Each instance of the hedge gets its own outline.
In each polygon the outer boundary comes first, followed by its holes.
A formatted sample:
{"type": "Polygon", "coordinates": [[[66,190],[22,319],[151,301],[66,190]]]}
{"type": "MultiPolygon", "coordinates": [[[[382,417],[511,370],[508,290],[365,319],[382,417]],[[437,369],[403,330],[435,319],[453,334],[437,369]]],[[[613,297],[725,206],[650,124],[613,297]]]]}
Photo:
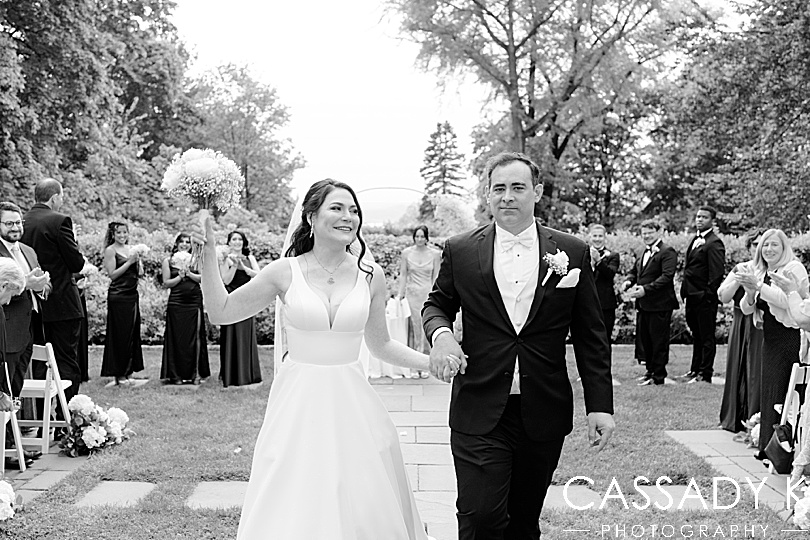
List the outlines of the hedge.
{"type": "MultiPolygon", "coordinates": [[[[144,258],[145,276],[139,283],[142,324],[141,333],[143,344],[162,344],[165,325],[165,313],[169,291],[161,288],[161,262],[170,252],[176,233],[162,229],[151,232],[131,225],[131,243],[145,243],[152,248],[144,258]]],[[[386,274],[389,293],[394,294],[398,289],[400,251],[413,244],[410,235],[396,236],[385,234],[366,234],[365,238],[369,249],[386,274]]],[[[104,344],[106,325],[106,298],[109,279],[102,270],[89,278],[86,291],[89,322],[89,338],[91,343],[104,344]]],[[[622,260],[616,278],[617,289],[631,269],[635,259],[634,252],[643,248],[639,235],[624,231],[607,235],[606,244],[611,251],[618,251],[622,260]]],[[[258,233],[247,233],[252,251],[262,266],[280,257],[283,235],[262,231],[258,233]]],[[[614,343],[632,343],[635,332],[635,309],[632,303],[620,300],[613,337],[614,343]]],[[[101,268],[103,234],[98,230],[80,232],[77,238],[80,248],[92,263],[101,268]]],[[[728,235],[720,235],[726,245],[726,272],[738,263],[750,259],[742,238],[728,235]]],[[[663,240],[679,252],[678,272],[675,279],[676,293],[679,289],[686,247],[693,235],[685,233],[664,234],[663,240]]],[[[256,317],[259,344],[273,344],[274,314],[272,309],[266,309],[256,317]]],[[[673,313],[671,332],[673,343],[691,343],[691,335],[685,322],[684,310],[682,306],[673,313]]],[[[810,233],[792,237],[793,248],[806,267],[810,261],[810,233]]],[[[716,332],[719,342],[725,342],[733,313],[730,305],[723,305],[720,310],[716,332]]],[[[209,339],[214,343],[218,338],[218,328],[209,324],[209,339]]],[[[226,231],[220,227],[217,235],[223,243],[226,231]]],[[[437,247],[442,245],[443,238],[432,238],[437,247]]]]}

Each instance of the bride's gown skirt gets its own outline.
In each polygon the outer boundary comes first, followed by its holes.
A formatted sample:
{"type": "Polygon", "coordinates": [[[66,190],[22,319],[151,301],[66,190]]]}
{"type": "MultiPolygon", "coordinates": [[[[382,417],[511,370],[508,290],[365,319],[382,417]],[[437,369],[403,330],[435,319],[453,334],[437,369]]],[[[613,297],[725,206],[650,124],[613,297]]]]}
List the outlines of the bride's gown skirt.
{"type": "Polygon", "coordinates": [[[358,357],[369,308],[370,295],[365,273],[360,272],[354,288],[337,309],[331,328],[326,305],[305,281],[297,260],[291,258],[292,283],[286,295],[289,360],[283,364],[272,386],[265,418],[255,448],[250,479],[239,525],[238,540],[427,540],[409,483],[396,430],[381,400],[367,381],[358,357]]]}

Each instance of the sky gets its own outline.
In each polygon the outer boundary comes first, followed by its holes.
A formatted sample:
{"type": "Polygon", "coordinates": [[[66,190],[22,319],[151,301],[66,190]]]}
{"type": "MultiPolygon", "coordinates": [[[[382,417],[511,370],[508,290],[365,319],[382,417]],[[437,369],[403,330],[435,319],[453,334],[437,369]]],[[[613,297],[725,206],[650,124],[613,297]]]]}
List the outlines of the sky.
{"type": "Polygon", "coordinates": [[[296,173],[292,188],[300,196],[312,182],[328,177],[344,181],[358,191],[368,222],[394,221],[409,202],[420,200],[421,194],[406,190],[362,191],[383,186],[421,191],[425,185],[419,173],[429,137],[438,122],[449,121],[458,135],[460,150],[469,158],[472,149],[469,133],[481,120],[487,91],[471,82],[450,84],[442,91],[437,76],[416,67],[417,45],[400,39],[396,20],[385,14],[380,0],[308,0],[304,2],[243,0],[177,0],[174,21],[182,38],[196,58],[192,72],[199,72],[224,63],[249,64],[258,79],[276,88],[281,102],[288,107],[291,117],[286,133],[308,164],[296,173]]]}

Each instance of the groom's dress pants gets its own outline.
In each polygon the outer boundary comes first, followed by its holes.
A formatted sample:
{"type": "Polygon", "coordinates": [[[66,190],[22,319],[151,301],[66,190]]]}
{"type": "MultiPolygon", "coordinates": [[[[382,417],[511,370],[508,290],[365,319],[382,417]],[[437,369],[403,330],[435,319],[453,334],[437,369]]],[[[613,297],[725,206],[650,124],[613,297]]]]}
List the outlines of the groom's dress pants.
{"type": "Polygon", "coordinates": [[[494,429],[486,435],[468,435],[452,430],[451,435],[451,448],[454,459],[458,485],[457,514],[460,540],[536,540],[540,538],[539,518],[547,491],[558,463],[565,437],[554,440],[538,442],[530,440],[526,434],[520,412],[520,395],[510,395],[503,415],[494,429]]]}

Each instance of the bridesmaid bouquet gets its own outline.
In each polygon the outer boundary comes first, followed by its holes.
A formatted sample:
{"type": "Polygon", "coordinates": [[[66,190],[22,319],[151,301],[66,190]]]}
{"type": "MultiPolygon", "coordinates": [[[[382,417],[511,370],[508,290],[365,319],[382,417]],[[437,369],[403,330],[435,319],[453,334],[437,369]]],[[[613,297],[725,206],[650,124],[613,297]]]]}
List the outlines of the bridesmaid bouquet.
{"type": "Polygon", "coordinates": [[[131,246],[130,247],[130,254],[136,254],[142,256],[146,254],[150,251],[150,247],[145,244],[136,244],[131,246]]]}
{"type": "Polygon", "coordinates": [[[802,490],[804,493],[804,497],[795,503],[794,508],[794,512],[792,520],[794,524],[804,531],[810,529],[810,487],[805,486],[802,490]]]}
{"type": "MultiPolygon", "coordinates": [[[[202,225],[208,215],[207,210],[211,209],[226,210],[239,203],[245,181],[238,166],[219,152],[209,149],[201,150],[192,147],[181,154],[176,154],[164,175],[161,187],[171,196],[188,199],[197,204],[201,211],[200,218],[202,225]]],[[[201,260],[201,246],[195,243],[192,247],[193,260],[201,260]]]]}
{"type": "Polygon", "coordinates": [[[220,245],[216,247],[217,260],[221,265],[230,254],[230,248],[225,245],[220,245]]]}
{"type": "Polygon", "coordinates": [[[120,444],[135,434],[128,426],[129,416],[121,409],[112,407],[105,411],[102,407],[96,405],[87,395],[79,394],[72,398],[68,404],[68,408],[71,415],[69,433],[59,442],[63,453],[71,457],[90,454],[94,453],[104,448],[120,444]]]}
{"type": "Polygon", "coordinates": [[[0,480],[0,521],[5,521],[15,516],[15,508],[18,509],[22,507],[22,499],[21,495],[15,495],[13,488],[8,482],[0,480]]]}
{"type": "Polygon", "coordinates": [[[170,260],[170,264],[180,272],[186,271],[187,272],[190,270],[192,257],[191,253],[182,251],[179,251],[172,255],[170,260]]]}

